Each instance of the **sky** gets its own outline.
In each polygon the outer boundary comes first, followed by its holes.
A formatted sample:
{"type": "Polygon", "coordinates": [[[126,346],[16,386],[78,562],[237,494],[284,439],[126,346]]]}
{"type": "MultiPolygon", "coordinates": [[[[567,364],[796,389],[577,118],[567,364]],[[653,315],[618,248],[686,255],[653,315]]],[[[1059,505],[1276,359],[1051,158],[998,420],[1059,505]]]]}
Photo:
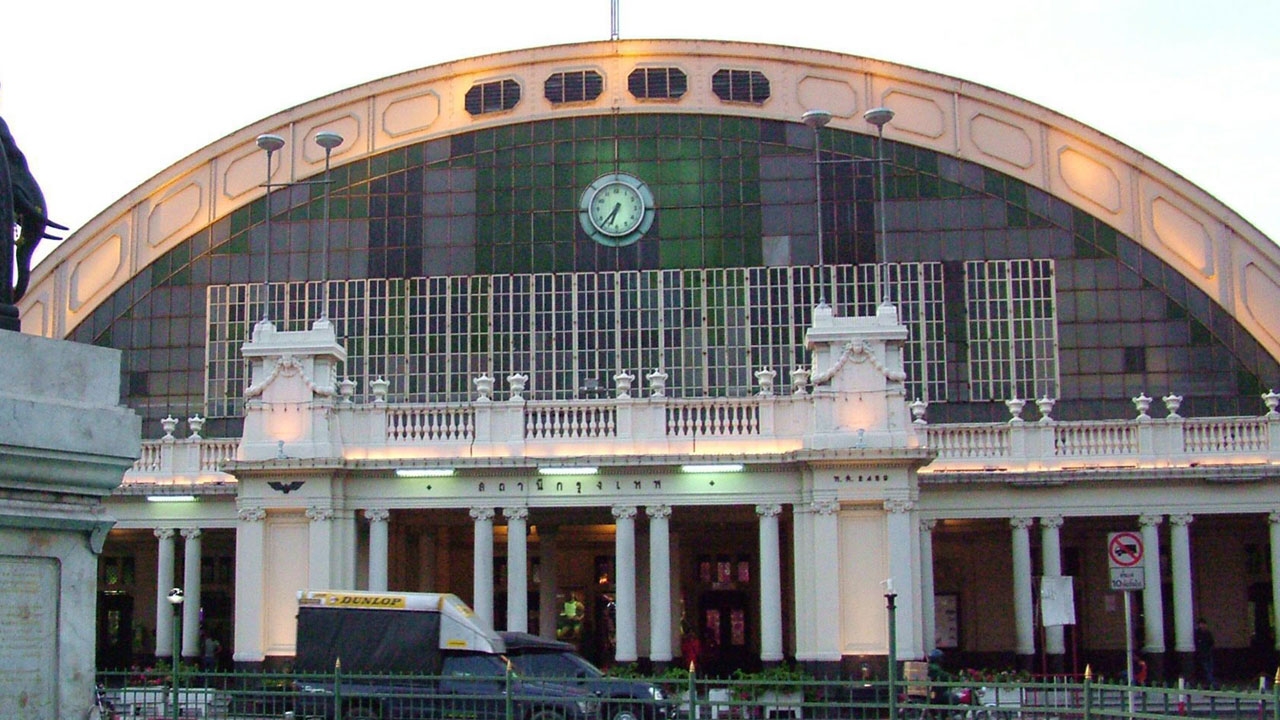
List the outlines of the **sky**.
{"type": "MultiPolygon", "coordinates": [[[[457,59],[536,46],[609,39],[610,0],[515,0],[354,3],[325,0],[226,0],[216,3],[130,0],[104,4],[65,0],[26,0],[0,11],[0,110],[45,194],[52,218],[74,231],[146,180],[202,147],[281,110],[375,79],[457,59]]],[[[892,3],[815,0],[796,6],[774,0],[619,0],[619,29],[622,39],[685,38],[758,42],[816,48],[900,63],[979,83],[1026,99],[1084,123],[1142,152],[1215,196],[1269,237],[1280,243],[1280,42],[1280,3],[1275,0],[1069,0],[920,0],[892,3]]],[[[55,249],[46,240],[36,258],[55,249]]]]}

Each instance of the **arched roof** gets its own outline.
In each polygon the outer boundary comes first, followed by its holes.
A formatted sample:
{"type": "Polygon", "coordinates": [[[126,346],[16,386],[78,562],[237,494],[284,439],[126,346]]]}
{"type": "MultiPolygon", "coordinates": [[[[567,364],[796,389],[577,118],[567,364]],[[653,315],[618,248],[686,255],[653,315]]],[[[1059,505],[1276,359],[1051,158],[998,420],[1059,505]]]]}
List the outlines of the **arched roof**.
{"type": "Polygon", "coordinates": [[[275,114],[202,148],[140,185],[76,232],[36,268],[30,290],[20,303],[24,332],[63,338],[123,283],[193,233],[263,195],[266,167],[255,137],[270,131],[288,142],[271,182],[303,179],[323,169],[323,152],[313,141],[318,130],[335,130],[347,139],[332,158],[336,164],[458,132],[556,117],[614,112],[719,113],[797,122],[804,111],[819,108],[833,112],[832,127],[868,134],[874,131],[860,116],[868,107],[889,106],[897,115],[885,129],[886,138],[961,158],[1013,176],[1097,217],[1141,244],[1222,305],[1275,358],[1280,354],[1280,248],[1231,209],[1168,168],[1100,132],[1031,102],[964,80],[901,65],[831,52],[761,44],[680,40],[627,40],[552,46],[465,59],[395,75],[335,93],[275,114]],[[628,74],[641,67],[677,67],[688,76],[688,91],[678,100],[637,99],[627,89],[628,74]],[[711,75],[724,68],[759,71],[770,80],[771,95],[763,104],[726,102],[712,92],[711,75]],[[593,70],[603,76],[603,92],[593,101],[553,104],[542,93],[543,82],[555,72],[593,70]],[[465,94],[474,84],[514,78],[523,88],[521,101],[510,110],[473,116],[464,107],[465,94]]]}

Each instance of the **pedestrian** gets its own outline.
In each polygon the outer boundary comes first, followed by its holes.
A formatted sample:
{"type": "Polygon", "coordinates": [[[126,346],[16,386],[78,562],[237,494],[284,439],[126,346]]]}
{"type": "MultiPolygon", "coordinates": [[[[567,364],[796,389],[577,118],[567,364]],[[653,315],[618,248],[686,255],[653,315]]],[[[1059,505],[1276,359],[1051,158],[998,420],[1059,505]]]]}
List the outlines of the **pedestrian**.
{"type": "Polygon", "coordinates": [[[1213,688],[1216,684],[1214,673],[1214,662],[1213,653],[1215,642],[1214,636],[1206,620],[1202,616],[1198,621],[1194,634],[1195,656],[1197,666],[1201,681],[1207,687],[1213,688]]]}
{"type": "Polygon", "coordinates": [[[221,648],[220,643],[210,634],[205,634],[202,640],[202,666],[205,671],[213,671],[217,669],[219,652],[221,648]]]}
{"type": "Polygon", "coordinates": [[[1133,662],[1133,684],[1138,685],[1146,685],[1148,677],[1148,666],[1145,660],[1141,654],[1135,654],[1133,662]]]}

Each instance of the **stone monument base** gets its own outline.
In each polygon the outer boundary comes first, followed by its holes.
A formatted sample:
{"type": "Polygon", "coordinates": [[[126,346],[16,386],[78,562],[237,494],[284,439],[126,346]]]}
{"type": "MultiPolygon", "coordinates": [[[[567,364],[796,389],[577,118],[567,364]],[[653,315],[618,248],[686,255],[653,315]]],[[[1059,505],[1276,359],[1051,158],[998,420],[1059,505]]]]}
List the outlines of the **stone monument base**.
{"type": "Polygon", "coordinates": [[[120,405],[120,351],[41,338],[0,329],[0,669],[0,717],[27,720],[58,720],[87,717],[94,700],[97,558],[113,520],[105,515],[101,499],[112,492],[140,452],[140,420],[134,412],[120,405]]]}

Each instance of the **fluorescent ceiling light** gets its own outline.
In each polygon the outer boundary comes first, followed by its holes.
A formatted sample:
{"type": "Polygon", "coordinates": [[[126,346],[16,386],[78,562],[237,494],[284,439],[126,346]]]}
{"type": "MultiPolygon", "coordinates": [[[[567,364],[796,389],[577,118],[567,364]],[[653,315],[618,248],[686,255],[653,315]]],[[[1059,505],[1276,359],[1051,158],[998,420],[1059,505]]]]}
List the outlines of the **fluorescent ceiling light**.
{"type": "Polygon", "coordinates": [[[195,496],[191,495],[149,495],[146,499],[150,502],[192,502],[196,500],[195,496]]]}
{"type": "Polygon", "coordinates": [[[452,477],[455,473],[455,468],[397,468],[395,474],[399,477],[417,478],[434,477],[452,477]]]}
{"type": "Polygon", "coordinates": [[[598,473],[598,467],[590,467],[577,466],[573,467],[547,467],[539,468],[540,475],[555,476],[594,475],[598,473]]]}
{"type": "Polygon", "coordinates": [[[704,464],[682,465],[680,470],[685,473],[696,474],[742,472],[745,465],[738,463],[732,464],[704,464]]]}

